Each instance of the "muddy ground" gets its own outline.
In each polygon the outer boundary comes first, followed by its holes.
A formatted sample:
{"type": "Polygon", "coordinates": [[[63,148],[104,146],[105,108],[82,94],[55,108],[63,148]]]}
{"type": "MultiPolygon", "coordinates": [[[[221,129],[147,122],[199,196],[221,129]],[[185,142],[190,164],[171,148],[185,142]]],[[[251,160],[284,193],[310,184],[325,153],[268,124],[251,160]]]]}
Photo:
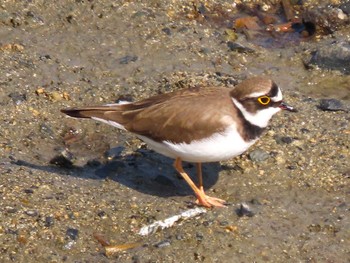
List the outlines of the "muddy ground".
{"type": "MultiPolygon", "coordinates": [[[[340,71],[305,67],[306,50],[320,44],[320,39],[335,39],[350,35],[350,27],[344,27],[331,34],[305,40],[286,41],[262,38],[252,43],[242,34],[235,35],[236,41],[244,46],[243,50],[230,50],[229,18],[239,13],[229,0],[218,5],[210,1],[204,5],[182,1],[65,1],[1,1],[0,6],[0,195],[0,262],[350,262],[350,172],[349,161],[350,129],[349,125],[350,77],[340,71]],[[261,74],[270,76],[283,88],[285,100],[300,110],[296,113],[284,112],[275,117],[262,139],[245,154],[227,162],[204,165],[205,185],[208,193],[227,200],[228,206],[222,209],[208,209],[206,213],[176,224],[172,227],[144,237],[137,233],[141,227],[174,215],[193,207],[194,198],[189,187],[176,174],[170,160],[151,151],[131,134],[126,134],[104,124],[66,118],[59,110],[68,106],[110,103],[122,98],[135,100],[190,85],[225,85],[229,87],[247,77],[261,74]],[[321,98],[336,98],[343,104],[340,111],[324,111],[318,107],[321,98]],[[107,256],[104,246],[109,244],[122,251],[107,256]],[[215,17],[201,16],[219,9],[226,12],[215,17]],[[248,211],[240,209],[242,204],[248,207],[248,211]],[[199,10],[192,10],[196,4],[199,10]]],[[[194,175],[195,168],[189,163],[184,168],[194,175]]]]}

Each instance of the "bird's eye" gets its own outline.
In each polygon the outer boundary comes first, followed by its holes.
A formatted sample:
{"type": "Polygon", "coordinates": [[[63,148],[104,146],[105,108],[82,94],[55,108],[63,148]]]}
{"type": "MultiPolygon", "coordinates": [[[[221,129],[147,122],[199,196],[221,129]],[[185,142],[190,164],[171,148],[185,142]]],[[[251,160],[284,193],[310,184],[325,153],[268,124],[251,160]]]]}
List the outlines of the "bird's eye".
{"type": "Polygon", "coordinates": [[[262,96],[258,98],[258,102],[263,105],[265,105],[269,104],[271,99],[269,98],[271,97],[266,96],[262,96]]]}

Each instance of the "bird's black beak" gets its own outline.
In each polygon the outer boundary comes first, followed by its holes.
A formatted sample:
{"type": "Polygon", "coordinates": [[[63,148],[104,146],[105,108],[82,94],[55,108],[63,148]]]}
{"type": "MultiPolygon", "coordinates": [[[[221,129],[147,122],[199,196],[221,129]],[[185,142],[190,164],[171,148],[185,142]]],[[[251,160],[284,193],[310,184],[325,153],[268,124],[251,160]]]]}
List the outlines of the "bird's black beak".
{"type": "Polygon", "coordinates": [[[287,110],[293,112],[297,112],[297,110],[293,107],[282,101],[280,105],[278,106],[283,110],[287,110]]]}

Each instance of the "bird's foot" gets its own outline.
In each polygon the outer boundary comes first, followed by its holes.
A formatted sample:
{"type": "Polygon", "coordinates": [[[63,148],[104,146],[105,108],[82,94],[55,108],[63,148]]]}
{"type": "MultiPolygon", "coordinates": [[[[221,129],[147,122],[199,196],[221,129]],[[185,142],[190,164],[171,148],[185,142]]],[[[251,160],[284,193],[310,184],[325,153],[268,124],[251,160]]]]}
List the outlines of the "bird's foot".
{"type": "Polygon", "coordinates": [[[211,197],[205,194],[204,191],[201,194],[197,195],[197,197],[196,204],[207,207],[225,207],[225,205],[226,201],[215,197],[211,197]]]}

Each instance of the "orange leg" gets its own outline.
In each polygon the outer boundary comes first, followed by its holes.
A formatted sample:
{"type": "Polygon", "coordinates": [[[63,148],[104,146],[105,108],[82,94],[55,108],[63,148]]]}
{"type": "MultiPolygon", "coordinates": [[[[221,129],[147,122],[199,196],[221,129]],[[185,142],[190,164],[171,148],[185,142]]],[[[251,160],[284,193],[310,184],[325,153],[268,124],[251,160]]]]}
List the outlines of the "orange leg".
{"type": "Polygon", "coordinates": [[[208,207],[216,206],[217,207],[224,207],[224,205],[225,201],[217,198],[210,197],[206,195],[203,189],[203,184],[201,168],[201,163],[197,163],[197,174],[199,182],[199,189],[183,169],[182,164],[182,160],[179,158],[177,158],[174,163],[175,168],[185,180],[192,189],[196,195],[197,199],[196,203],[203,206],[208,207]]]}
{"type": "Polygon", "coordinates": [[[199,187],[200,190],[204,192],[203,184],[202,173],[202,168],[201,163],[196,163],[197,175],[199,187]]]}

